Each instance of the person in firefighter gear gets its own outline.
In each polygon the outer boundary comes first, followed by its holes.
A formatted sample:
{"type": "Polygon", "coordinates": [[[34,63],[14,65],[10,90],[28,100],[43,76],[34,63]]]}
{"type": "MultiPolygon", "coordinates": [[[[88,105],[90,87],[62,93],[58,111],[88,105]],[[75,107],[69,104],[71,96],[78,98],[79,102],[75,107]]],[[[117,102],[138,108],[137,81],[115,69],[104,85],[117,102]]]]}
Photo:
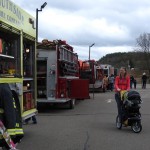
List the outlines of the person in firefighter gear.
{"type": "MultiPolygon", "coordinates": [[[[0,118],[7,130],[7,131],[11,137],[14,143],[19,143],[21,139],[22,139],[24,135],[22,127],[22,122],[20,106],[18,95],[15,91],[11,91],[9,84],[5,83],[0,83],[0,118]]],[[[2,134],[0,132],[0,147],[6,146],[7,145],[4,139],[3,138],[2,134]]]]}

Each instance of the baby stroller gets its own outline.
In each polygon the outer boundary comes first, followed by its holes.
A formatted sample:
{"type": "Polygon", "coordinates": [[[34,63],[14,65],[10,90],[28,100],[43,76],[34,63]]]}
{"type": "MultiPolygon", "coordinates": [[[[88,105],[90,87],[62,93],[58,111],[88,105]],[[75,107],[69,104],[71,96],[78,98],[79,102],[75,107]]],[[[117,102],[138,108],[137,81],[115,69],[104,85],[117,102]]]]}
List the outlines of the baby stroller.
{"type": "Polygon", "coordinates": [[[141,121],[141,114],[139,110],[140,109],[140,105],[142,101],[141,102],[141,97],[139,93],[136,91],[121,91],[121,93],[120,93],[122,105],[121,106],[121,112],[122,112],[121,116],[117,115],[116,120],[116,127],[119,129],[123,128],[122,127],[122,125],[126,126],[124,127],[131,126],[132,131],[136,133],[137,133],[141,132],[142,128],[141,121]]]}

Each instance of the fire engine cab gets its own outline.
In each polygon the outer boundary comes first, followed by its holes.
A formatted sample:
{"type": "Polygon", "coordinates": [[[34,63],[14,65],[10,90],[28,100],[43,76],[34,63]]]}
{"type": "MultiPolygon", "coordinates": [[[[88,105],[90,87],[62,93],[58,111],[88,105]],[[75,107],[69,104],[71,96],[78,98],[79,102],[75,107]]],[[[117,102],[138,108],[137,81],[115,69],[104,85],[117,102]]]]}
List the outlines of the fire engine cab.
{"type": "Polygon", "coordinates": [[[37,103],[68,103],[69,108],[74,108],[76,99],[84,99],[89,98],[89,81],[85,79],[79,79],[79,72],[78,55],[73,51],[73,47],[67,44],[66,41],[58,40],[49,41],[47,40],[43,40],[42,42],[37,44],[37,103]]]}
{"type": "Polygon", "coordinates": [[[89,81],[89,90],[92,91],[98,91],[103,90],[101,91],[105,90],[103,84],[104,71],[103,70],[100,65],[97,64],[95,60],[89,60],[81,61],[81,60],[79,61],[80,65],[80,78],[83,79],[88,79],[89,81]]]}
{"type": "Polygon", "coordinates": [[[114,76],[114,67],[112,65],[104,64],[99,65],[101,66],[102,69],[103,67],[104,73],[107,77],[111,76],[112,73],[114,76]]]}

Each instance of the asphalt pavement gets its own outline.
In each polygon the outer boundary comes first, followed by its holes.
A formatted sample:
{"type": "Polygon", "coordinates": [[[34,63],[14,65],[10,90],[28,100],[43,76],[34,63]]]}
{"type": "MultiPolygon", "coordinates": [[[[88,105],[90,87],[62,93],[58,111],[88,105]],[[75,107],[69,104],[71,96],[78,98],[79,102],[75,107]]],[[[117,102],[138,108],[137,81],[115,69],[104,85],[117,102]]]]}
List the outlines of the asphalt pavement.
{"type": "Polygon", "coordinates": [[[76,105],[74,109],[69,109],[64,105],[58,105],[53,106],[49,105],[41,106],[42,108],[39,112],[37,116],[38,124],[34,124],[33,125],[31,121],[28,125],[23,125],[24,129],[25,135],[21,143],[18,144],[17,148],[20,150],[150,150],[150,130],[149,126],[150,122],[150,97],[149,99],[150,91],[150,85],[147,85],[147,89],[141,89],[141,85],[138,84],[136,89],[141,95],[143,102],[141,105],[142,121],[143,130],[139,133],[134,133],[130,127],[123,127],[122,130],[118,130],[115,125],[115,121],[117,113],[116,103],[114,97],[114,92],[108,91],[105,93],[90,93],[91,98],[84,100],[77,100],[76,105]]]}

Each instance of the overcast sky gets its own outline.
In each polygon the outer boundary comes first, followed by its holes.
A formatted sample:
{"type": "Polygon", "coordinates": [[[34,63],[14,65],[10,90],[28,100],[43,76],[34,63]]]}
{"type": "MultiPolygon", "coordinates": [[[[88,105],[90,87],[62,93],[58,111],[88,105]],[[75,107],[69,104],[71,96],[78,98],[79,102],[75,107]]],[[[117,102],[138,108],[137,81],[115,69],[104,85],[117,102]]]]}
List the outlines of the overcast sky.
{"type": "Polygon", "coordinates": [[[16,4],[25,10],[30,14],[36,18],[36,8],[40,9],[40,6],[45,2],[47,2],[47,6],[43,10],[43,11],[38,13],[39,15],[39,42],[43,39],[53,40],[57,39],[66,40],[68,44],[74,47],[74,51],[77,52],[80,59],[84,60],[88,59],[89,55],[89,46],[94,43],[96,44],[91,48],[90,58],[97,60],[109,53],[120,52],[125,52],[133,50],[136,43],[136,38],[141,34],[145,32],[150,34],[150,0],[46,0],[48,1],[40,0],[29,0],[31,1],[23,0],[12,0],[16,4]]]}

